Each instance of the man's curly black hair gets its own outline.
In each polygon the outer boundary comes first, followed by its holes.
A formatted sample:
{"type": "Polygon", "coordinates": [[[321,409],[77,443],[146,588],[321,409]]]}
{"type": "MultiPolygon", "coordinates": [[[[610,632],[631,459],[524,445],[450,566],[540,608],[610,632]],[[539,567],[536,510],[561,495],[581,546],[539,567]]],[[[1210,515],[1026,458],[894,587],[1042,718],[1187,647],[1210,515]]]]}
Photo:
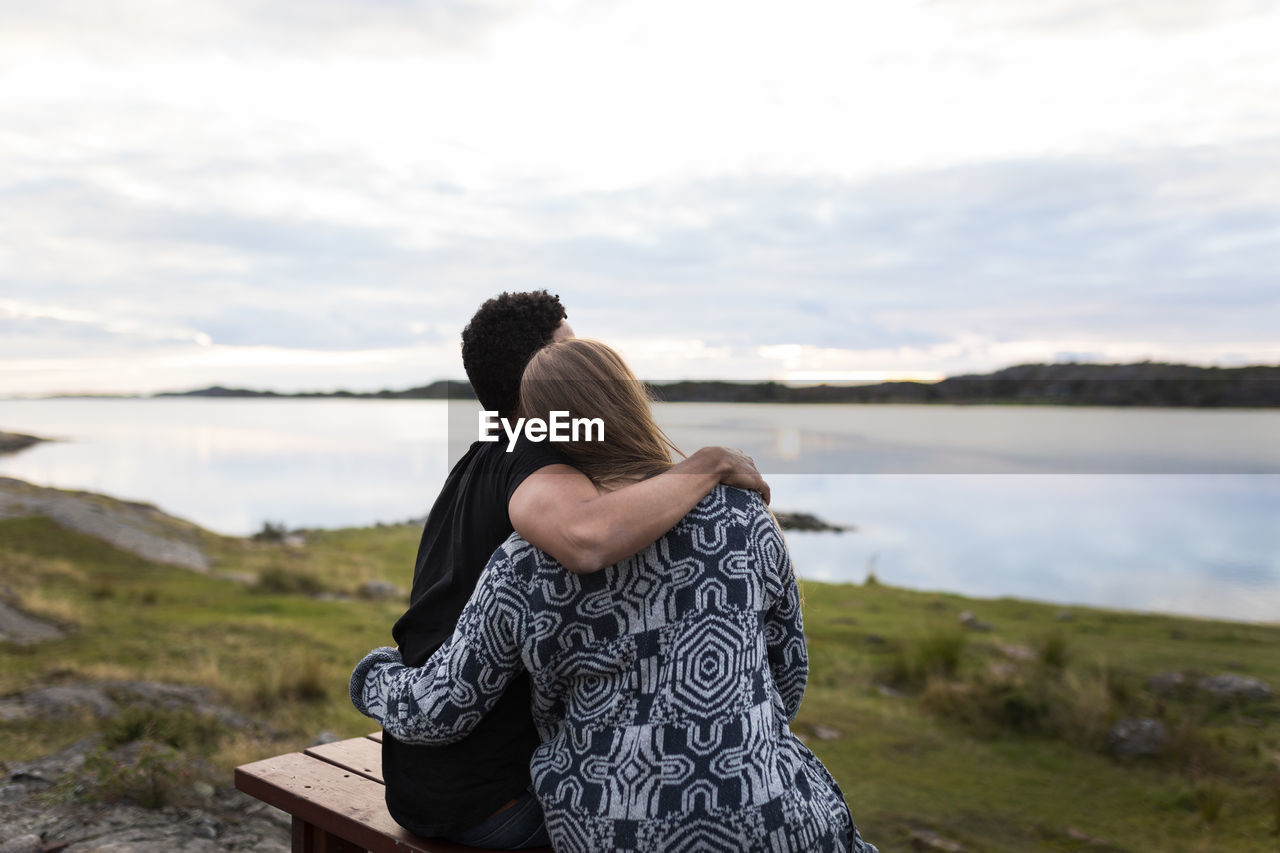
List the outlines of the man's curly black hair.
{"type": "Polygon", "coordinates": [[[557,296],[541,290],[532,292],[504,293],[483,303],[462,332],[462,354],[465,371],[480,402],[485,409],[498,411],[502,417],[512,417],[518,406],[520,380],[525,366],[537,351],[552,341],[554,333],[567,314],[557,296]]]}

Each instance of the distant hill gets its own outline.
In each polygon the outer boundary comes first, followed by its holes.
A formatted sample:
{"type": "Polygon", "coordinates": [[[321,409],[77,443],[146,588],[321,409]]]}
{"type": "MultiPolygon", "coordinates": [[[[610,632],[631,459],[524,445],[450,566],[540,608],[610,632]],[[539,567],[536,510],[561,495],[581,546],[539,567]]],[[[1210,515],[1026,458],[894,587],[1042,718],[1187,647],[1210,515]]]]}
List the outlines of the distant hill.
{"type": "Polygon", "coordinates": [[[775,382],[744,384],[717,382],[678,382],[654,387],[661,399],[672,402],[706,401],[782,403],[926,403],[979,404],[1006,403],[1117,406],[1262,407],[1280,406],[1280,366],[1224,368],[1145,362],[1122,365],[1064,363],[1018,365],[987,374],[960,375],[935,382],[891,382],[863,385],[790,386],[775,382]]]}
{"type": "Polygon", "coordinates": [[[183,392],[164,392],[153,396],[160,397],[266,398],[347,398],[370,399],[475,399],[469,382],[456,380],[439,380],[426,385],[395,391],[386,389],[375,392],[355,392],[344,390],[325,392],[307,392],[285,393],[280,392],[230,388],[218,386],[183,392]]]}
{"type": "MultiPolygon", "coordinates": [[[[1280,365],[1224,368],[1149,362],[1130,364],[1100,364],[1070,363],[1017,365],[988,374],[961,375],[930,383],[905,381],[860,385],[815,385],[795,386],[773,381],[755,383],[693,380],[650,384],[660,401],[677,402],[829,403],[1054,404],[1114,406],[1223,407],[1280,407],[1280,365]]],[[[427,385],[398,391],[358,392],[344,391],[285,393],[216,387],[157,396],[396,399],[475,399],[468,382],[442,379],[427,385]]]]}

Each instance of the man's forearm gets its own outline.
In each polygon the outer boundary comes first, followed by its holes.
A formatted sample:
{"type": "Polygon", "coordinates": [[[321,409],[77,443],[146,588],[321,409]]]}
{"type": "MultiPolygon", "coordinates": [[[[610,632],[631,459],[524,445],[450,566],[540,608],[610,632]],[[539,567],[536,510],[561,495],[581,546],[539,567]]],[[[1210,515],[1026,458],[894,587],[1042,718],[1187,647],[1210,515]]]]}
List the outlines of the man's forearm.
{"type": "Polygon", "coordinates": [[[509,513],[514,529],[532,544],[550,554],[570,570],[578,574],[594,571],[639,552],[668,531],[720,482],[767,491],[767,486],[746,456],[723,448],[703,448],[662,474],[602,495],[583,474],[565,465],[551,466],[527,477],[509,502],[509,513]]]}
{"type": "Polygon", "coordinates": [[[642,550],[666,533],[698,504],[721,480],[725,472],[724,461],[708,448],[683,460],[665,473],[599,496],[582,506],[582,517],[576,522],[582,526],[581,537],[592,545],[595,556],[585,571],[591,571],[617,562],[642,550]]]}

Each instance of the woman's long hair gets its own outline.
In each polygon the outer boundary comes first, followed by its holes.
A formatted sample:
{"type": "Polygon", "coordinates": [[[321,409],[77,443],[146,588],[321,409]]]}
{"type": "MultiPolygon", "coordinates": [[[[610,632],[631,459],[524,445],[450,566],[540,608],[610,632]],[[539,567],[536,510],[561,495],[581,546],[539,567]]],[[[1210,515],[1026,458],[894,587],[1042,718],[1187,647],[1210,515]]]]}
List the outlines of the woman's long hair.
{"type": "Polygon", "coordinates": [[[555,447],[578,469],[598,485],[609,488],[662,473],[673,465],[671,452],[684,456],[652,419],[650,391],[634,375],[616,351],[596,340],[573,338],[549,344],[534,355],[524,370],[520,391],[519,416],[551,421],[551,412],[568,412],[568,418],[600,419],[603,424],[603,440],[584,440],[598,437],[596,431],[579,431],[576,441],[557,442],[555,447]]]}

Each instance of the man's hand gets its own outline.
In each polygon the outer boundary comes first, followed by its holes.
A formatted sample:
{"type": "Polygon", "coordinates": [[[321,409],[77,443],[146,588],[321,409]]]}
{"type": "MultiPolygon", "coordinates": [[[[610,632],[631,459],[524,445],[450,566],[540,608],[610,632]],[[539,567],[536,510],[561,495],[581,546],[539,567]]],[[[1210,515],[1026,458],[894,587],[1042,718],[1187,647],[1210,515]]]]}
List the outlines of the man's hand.
{"type": "Polygon", "coordinates": [[[770,502],[771,495],[769,486],[756,467],[753,460],[739,449],[723,447],[704,447],[692,455],[711,454],[716,458],[716,468],[721,484],[759,492],[767,506],[770,502]]]}

